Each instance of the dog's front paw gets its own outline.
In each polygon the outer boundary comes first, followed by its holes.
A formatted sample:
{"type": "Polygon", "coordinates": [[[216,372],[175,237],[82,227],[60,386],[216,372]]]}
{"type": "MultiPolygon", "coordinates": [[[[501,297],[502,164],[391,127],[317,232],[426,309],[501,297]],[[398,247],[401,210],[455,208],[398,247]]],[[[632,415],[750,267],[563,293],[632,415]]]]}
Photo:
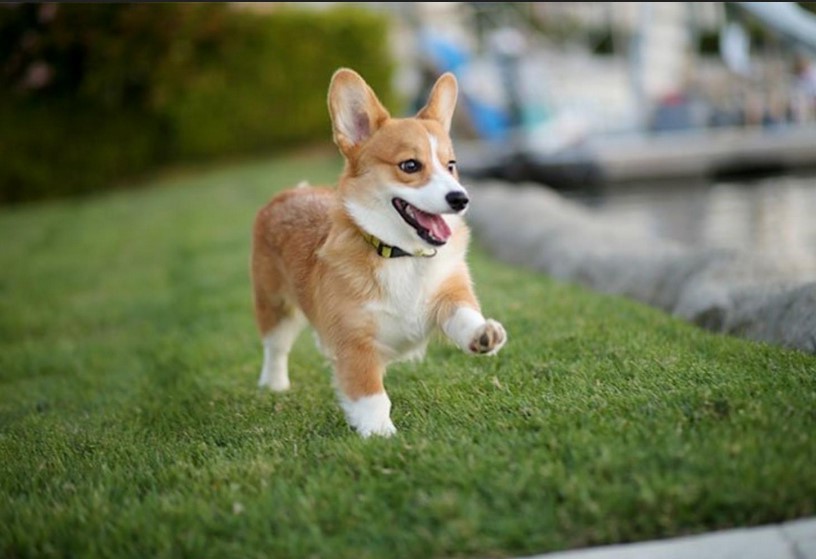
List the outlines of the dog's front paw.
{"type": "Polygon", "coordinates": [[[340,402],[345,412],[349,423],[364,439],[373,435],[385,437],[390,437],[396,433],[396,429],[390,418],[391,403],[387,393],[383,393],[362,397],[356,400],[351,400],[340,394],[340,402]]]}
{"type": "Polygon", "coordinates": [[[477,354],[494,355],[500,350],[507,340],[507,336],[504,328],[500,323],[492,319],[487,319],[483,325],[476,329],[468,347],[471,353],[477,354]]]}
{"type": "Polygon", "coordinates": [[[393,436],[397,432],[396,428],[389,418],[385,421],[377,424],[362,424],[357,426],[356,428],[360,436],[367,438],[373,435],[387,438],[393,436]]]}

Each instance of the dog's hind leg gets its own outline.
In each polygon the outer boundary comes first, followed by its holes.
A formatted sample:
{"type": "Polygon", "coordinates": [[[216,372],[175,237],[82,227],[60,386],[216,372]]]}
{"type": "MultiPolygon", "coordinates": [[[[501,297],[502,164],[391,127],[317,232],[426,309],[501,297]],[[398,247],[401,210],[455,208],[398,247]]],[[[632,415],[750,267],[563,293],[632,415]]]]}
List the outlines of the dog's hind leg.
{"type": "Polygon", "coordinates": [[[258,386],[277,392],[286,391],[290,386],[288,367],[288,355],[298,335],[306,323],[305,317],[298,307],[287,296],[284,289],[284,280],[271,258],[253,249],[252,272],[255,315],[263,346],[263,363],[258,386]]]}
{"type": "Polygon", "coordinates": [[[281,392],[289,389],[290,385],[288,370],[288,355],[298,335],[307,322],[298,308],[290,307],[285,309],[281,307],[280,312],[276,314],[276,322],[271,328],[265,329],[262,335],[263,349],[263,363],[258,386],[277,392],[281,392]]]}

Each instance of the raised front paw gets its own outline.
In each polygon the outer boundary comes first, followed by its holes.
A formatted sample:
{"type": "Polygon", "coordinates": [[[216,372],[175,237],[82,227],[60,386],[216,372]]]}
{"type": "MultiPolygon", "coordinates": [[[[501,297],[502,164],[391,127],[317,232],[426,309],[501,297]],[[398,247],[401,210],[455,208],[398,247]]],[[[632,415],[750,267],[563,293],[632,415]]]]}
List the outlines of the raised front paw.
{"type": "Polygon", "coordinates": [[[492,319],[487,319],[484,324],[476,329],[468,347],[472,353],[477,354],[493,355],[497,353],[505,343],[507,339],[506,333],[502,325],[498,322],[492,319]]]}

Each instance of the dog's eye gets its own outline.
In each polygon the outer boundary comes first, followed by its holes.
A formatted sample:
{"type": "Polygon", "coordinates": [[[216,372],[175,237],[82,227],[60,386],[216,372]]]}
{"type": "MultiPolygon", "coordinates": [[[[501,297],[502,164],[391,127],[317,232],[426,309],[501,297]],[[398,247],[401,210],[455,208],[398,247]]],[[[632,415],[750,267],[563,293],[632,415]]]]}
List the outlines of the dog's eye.
{"type": "Polygon", "coordinates": [[[448,171],[452,174],[455,172],[456,168],[456,160],[452,160],[448,162],[447,167],[448,171]]]}
{"type": "Polygon", "coordinates": [[[406,173],[411,174],[419,172],[422,168],[422,164],[418,161],[414,159],[409,159],[404,161],[403,161],[398,164],[399,169],[406,173]]]}

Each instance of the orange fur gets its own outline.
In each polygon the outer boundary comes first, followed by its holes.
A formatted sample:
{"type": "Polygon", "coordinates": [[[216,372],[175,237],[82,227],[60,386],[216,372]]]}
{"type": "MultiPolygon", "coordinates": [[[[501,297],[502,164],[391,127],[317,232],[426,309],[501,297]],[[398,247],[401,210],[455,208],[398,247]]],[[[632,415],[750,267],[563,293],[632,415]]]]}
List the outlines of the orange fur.
{"type": "MultiPolygon", "coordinates": [[[[448,163],[455,159],[448,132],[456,94],[455,78],[448,74],[439,79],[427,105],[416,118],[392,119],[363,80],[351,70],[339,70],[332,79],[328,103],[333,123],[334,140],[347,161],[336,189],[304,187],[281,192],[259,211],[254,225],[251,269],[256,317],[260,335],[288,341],[271,343],[275,351],[288,353],[289,337],[275,334],[288,320],[302,312],[314,328],[322,348],[334,364],[336,382],[341,398],[353,403],[369,396],[384,395],[383,379],[386,365],[400,352],[424,347],[430,327],[444,327],[461,306],[479,311],[464,258],[469,238],[468,229],[458,216],[447,217],[453,233],[434,258],[408,257],[399,262],[381,257],[363,237],[363,225],[351,213],[349,201],[373,208],[385,184],[421,190],[445,167],[458,187],[458,176],[448,163]],[[395,284],[415,273],[420,285],[406,284],[419,294],[420,302],[393,292],[395,284]],[[400,171],[399,163],[409,159],[427,162],[420,172],[410,174],[400,171]],[[403,318],[411,324],[403,330],[398,320],[403,318]],[[406,311],[410,316],[396,316],[406,311]]],[[[373,433],[391,434],[375,427],[373,433]]],[[[503,337],[497,340],[496,351],[504,341],[503,337]]],[[[386,205],[381,212],[396,211],[386,205]]],[[[355,426],[365,436],[366,427],[355,426]]]]}
{"type": "Polygon", "coordinates": [[[479,304],[473,291],[472,282],[467,267],[463,264],[441,284],[432,302],[432,307],[435,312],[435,319],[438,325],[442,325],[450,319],[459,306],[466,306],[475,310],[480,311],[479,304]]]}

